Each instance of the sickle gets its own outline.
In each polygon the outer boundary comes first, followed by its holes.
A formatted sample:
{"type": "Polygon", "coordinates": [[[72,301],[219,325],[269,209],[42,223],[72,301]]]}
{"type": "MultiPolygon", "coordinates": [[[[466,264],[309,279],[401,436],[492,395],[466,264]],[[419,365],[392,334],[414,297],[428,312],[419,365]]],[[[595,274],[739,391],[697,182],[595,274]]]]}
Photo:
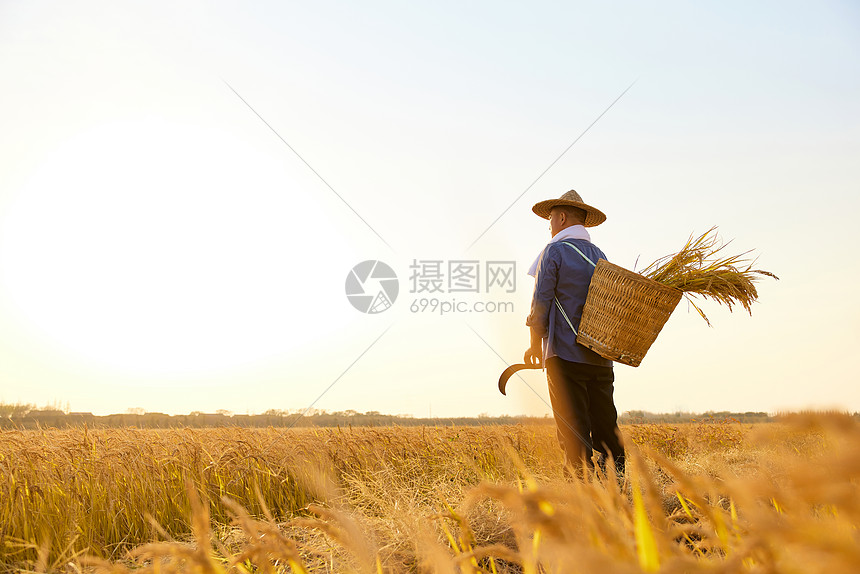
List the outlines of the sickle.
{"type": "Polygon", "coordinates": [[[525,369],[538,369],[542,367],[541,363],[533,365],[529,364],[514,364],[505,369],[499,378],[498,387],[501,394],[506,395],[505,389],[508,380],[515,372],[525,369]]]}

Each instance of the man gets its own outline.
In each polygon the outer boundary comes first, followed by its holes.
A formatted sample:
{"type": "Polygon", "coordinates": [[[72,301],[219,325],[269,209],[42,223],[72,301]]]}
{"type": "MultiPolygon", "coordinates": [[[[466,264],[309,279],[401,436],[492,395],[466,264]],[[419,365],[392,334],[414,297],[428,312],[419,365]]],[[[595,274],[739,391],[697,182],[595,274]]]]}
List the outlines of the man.
{"type": "Polygon", "coordinates": [[[556,422],[559,441],[564,449],[566,462],[576,470],[585,462],[591,469],[593,451],[597,450],[601,455],[599,463],[602,468],[608,456],[612,457],[620,476],[624,468],[624,453],[617,424],[617,412],[613,401],[614,377],[612,362],[576,342],[576,336],[594,267],[598,260],[607,256],[591,242],[587,228],[598,225],[607,219],[601,211],[585,203],[576,191],[570,190],[558,199],[539,202],[532,207],[538,216],[549,220],[552,239],[535,261],[528,273],[536,278],[530,313],[526,322],[531,331],[531,344],[525,355],[525,363],[535,365],[543,362],[546,369],[551,402],[556,422]]]}

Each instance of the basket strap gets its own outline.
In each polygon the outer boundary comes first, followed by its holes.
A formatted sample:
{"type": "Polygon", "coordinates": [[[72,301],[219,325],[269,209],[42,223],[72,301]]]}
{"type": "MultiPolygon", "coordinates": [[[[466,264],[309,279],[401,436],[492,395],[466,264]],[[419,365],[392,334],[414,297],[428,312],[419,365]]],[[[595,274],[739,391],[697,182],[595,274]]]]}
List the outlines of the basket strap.
{"type": "Polygon", "coordinates": [[[561,242],[571,247],[575,250],[589,263],[594,267],[596,267],[596,264],[584,254],[581,250],[571,243],[564,241],[561,242]]]}
{"type": "Polygon", "coordinates": [[[560,303],[556,297],[555,299],[555,303],[564,318],[570,327],[576,337],[578,334],[560,303]]]}

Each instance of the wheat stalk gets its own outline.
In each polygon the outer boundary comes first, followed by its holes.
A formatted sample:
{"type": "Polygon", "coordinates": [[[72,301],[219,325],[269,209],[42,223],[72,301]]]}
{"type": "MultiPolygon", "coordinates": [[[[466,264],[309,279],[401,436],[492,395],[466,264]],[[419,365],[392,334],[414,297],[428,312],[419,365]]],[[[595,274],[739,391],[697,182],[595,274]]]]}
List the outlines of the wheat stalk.
{"type": "Polygon", "coordinates": [[[739,304],[751,314],[751,305],[759,296],[754,284],[764,276],[779,279],[776,275],[768,271],[752,268],[757,260],[745,258],[752,251],[747,251],[737,255],[724,256],[723,251],[730,243],[722,243],[717,234],[717,227],[714,226],[698,237],[691,235],[682,249],[678,252],[658,259],[645,268],[640,274],[660,283],[683,291],[685,297],[710,326],[710,322],[705,314],[692,298],[696,296],[708,298],[725,305],[731,310],[733,305],[739,304]]]}

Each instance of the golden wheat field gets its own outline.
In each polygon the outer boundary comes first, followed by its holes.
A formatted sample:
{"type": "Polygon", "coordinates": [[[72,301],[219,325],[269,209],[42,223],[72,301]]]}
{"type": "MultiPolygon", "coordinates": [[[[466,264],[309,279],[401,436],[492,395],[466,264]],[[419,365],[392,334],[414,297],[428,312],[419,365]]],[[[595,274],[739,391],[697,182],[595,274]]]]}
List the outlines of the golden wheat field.
{"type": "Polygon", "coordinates": [[[727,572],[860,572],[860,421],[843,414],[789,416],[784,422],[751,426],[728,421],[672,425],[627,425],[623,429],[630,460],[624,477],[593,475],[573,479],[561,466],[562,457],[552,425],[419,428],[252,429],[85,429],[1,432],[0,446],[0,563],[6,572],[435,572],[450,573],[727,572]]]}

